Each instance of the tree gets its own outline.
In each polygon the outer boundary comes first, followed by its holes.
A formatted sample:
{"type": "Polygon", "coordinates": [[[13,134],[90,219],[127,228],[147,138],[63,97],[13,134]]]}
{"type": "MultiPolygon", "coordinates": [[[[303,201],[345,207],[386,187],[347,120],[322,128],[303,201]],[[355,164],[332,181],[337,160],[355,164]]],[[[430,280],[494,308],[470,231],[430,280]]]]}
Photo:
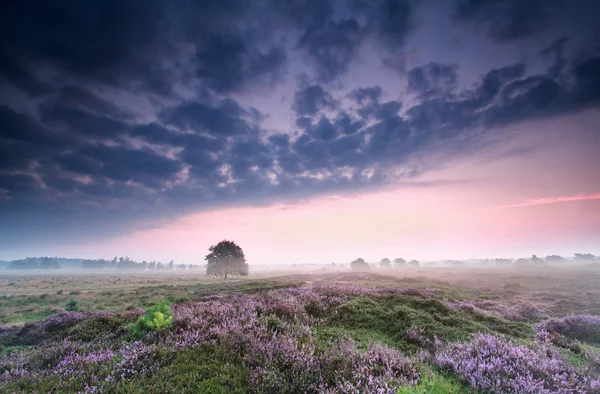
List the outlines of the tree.
{"type": "Polygon", "coordinates": [[[168,263],[167,268],[167,269],[172,270],[174,269],[174,261],[172,260],[168,263]]]}
{"type": "Polygon", "coordinates": [[[207,262],[207,276],[222,276],[226,279],[228,274],[247,276],[248,274],[248,266],[242,248],[232,241],[224,240],[215,245],[211,246],[209,249],[209,254],[204,258],[207,262]]]}
{"type": "Polygon", "coordinates": [[[370,269],[370,268],[369,264],[365,262],[365,260],[361,258],[357,258],[350,263],[351,267],[351,269],[356,270],[366,270],[370,269]]]}
{"type": "Polygon", "coordinates": [[[412,260],[408,262],[409,265],[414,266],[420,266],[420,265],[419,261],[415,260],[412,260]]]}
{"type": "Polygon", "coordinates": [[[523,258],[520,258],[514,262],[513,265],[514,266],[523,267],[528,266],[532,263],[527,259],[523,258]]]}
{"type": "Polygon", "coordinates": [[[562,256],[558,255],[550,255],[545,257],[545,260],[550,263],[561,263],[565,261],[565,260],[562,256]]]}
{"type": "Polygon", "coordinates": [[[395,263],[396,267],[405,266],[407,263],[405,259],[401,258],[396,258],[394,261],[394,265],[395,263]]]}
{"type": "Polygon", "coordinates": [[[380,261],[380,265],[385,268],[390,268],[391,266],[391,262],[389,258],[384,258],[380,261]]]}
{"type": "Polygon", "coordinates": [[[544,260],[539,258],[535,255],[532,255],[531,259],[530,260],[532,264],[541,265],[547,265],[547,262],[544,260]]]}
{"type": "Polygon", "coordinates": [[[574,259],[575,261],[590,262],[596,261],[596,257],[594,255],[587,253],[575,253],[574,255],[574,259]]]}
{"type": "Polygon", "coordinates": [[[94,269],[98,270],[106,268],[105,267],[105,261],[103,260],[83,260],[81,264],[82,269],[94,269]]]}

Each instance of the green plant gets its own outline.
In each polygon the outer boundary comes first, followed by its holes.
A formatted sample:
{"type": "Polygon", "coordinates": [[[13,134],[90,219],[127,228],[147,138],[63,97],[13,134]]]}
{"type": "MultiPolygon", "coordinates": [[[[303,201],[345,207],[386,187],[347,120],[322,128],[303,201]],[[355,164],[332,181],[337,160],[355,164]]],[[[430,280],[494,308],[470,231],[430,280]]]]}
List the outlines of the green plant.
{"type": "Polygon", "coordinates": [[[455,378],[443,376],[436,373],[432,373],[429,375],[424,375],[418,385],[410,387],[410,386],[399,388],[396,394],[419,394],[423,393],[432,394],[446,394],[451,393],[455,394],[470,393],[474,391],[465,384],[458,382],[455,378]]]}
{"type": "Polygon", "coordinates": [[[65,307],[65,310],[68,311],[78,311],[79,309],[77,301],[73,299],[70,299],[67,303],[65,307]]]}
{"type": "Polygon", "coordinates": [[[161,331],[172,325],[173,319],[173,315],[170,309],[169,303],[165,300],[156,305],[150,307],[146,310],[146,314],[140,317],[136,323],[133,323],[129,326],[135,336],[141,336],[150,331],[161,331]]]}

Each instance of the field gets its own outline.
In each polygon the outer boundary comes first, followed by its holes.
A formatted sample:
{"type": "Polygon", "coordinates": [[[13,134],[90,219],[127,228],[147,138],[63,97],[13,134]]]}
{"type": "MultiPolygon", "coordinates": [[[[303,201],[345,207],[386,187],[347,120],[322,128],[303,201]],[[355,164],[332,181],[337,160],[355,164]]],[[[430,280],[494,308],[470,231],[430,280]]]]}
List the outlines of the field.
{"type": "Polygon", "coordinates": [[[123,274],[23,275],[4,271],[0,275],[0,333],[0,391],[5,392],[235,392],[384,392],[397,393],[546,392],[600,392],[600,269],[591,266],[531,268],[430,268],[378,269],[367,271],[266,272],[241,278],[209,279],[199,272],[160,274],[123,274]],[[165,307],[164,319],[173,318],[146,330],[137,320],[161,301],[165,307]]]}

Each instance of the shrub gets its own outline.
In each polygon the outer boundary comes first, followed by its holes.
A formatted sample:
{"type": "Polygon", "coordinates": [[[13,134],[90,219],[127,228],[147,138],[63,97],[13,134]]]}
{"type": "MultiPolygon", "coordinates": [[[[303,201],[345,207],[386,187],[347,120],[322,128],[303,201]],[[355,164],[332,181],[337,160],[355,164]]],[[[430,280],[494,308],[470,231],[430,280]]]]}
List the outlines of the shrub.
{"type": "Polygon", "coordinates": [[[491,392],[544,394],[569,392],[586,393],[596,392],[600,387],[600,381],[587,376],[571,367],[561,358],[556,353],[541,345],[536,345],[528,347],[522,345],[516,346],[504,339],[487,334],[476,334],[470,343],[454,343],[444,346],[439,345],[434,354],[434,363],[441,368],[455,374],[475,388],[491,392]]]}
{"type": "Polygon", "coordinates": [[[147,309],[145,315],[139,318],[137,322],[133,323],[129,326],[135,336],[142,336],[148,332],[155,331],[161,331],[171,326],[173,322],[173,315],[169,304],[166,300],[147,309]]]}
{"type": "Polygon", "coordinates": [[[543,331],[550,332],[555,332],[572,339],[576,339],[582,341],[596,343],[600,342],[600,315],[591,315],[583,314],[581,315],[573,315],[562,318],[554,318],[546,320],[536,325],[536,330],[539,332],[543,331]]]}
{"type": "Polygon", "coordinates": [[[46,319],[41,325],[42,329],[47,332],[57,331],[69,328],[88,318],[90,314],[74,311],[68,311],[55,314],[46,319]]]}
{"type": "Polygon", "coordinates": [[[76,300],[72,299],[70,299],[67,303],[65,307],[66,312],[67,311],[74,312],[79,310],[78,304],[76,300]]]}

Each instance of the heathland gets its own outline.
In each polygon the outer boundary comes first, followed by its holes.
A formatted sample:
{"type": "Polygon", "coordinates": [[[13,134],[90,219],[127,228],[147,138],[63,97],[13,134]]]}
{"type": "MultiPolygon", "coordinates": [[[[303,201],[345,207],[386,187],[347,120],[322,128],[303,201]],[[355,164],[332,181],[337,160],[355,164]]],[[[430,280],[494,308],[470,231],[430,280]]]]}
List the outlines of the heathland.
{"type": "Polygon", "coordinates": [[[486,392],[529,393],[600,393],[600,269],[595,265],[554,266],[425,268],[421,267],[382,268],[361,272],[335,268],[310,272],[265,272],[224,279],[209,278],[199,271],[149,273],[80,272],[67,275],[55,272],[0,272],[0,392],[62,392],[145,393],[186,392],[225,393],[239,392],[284,393],[325,392],[456,393],[486,392]]]}

